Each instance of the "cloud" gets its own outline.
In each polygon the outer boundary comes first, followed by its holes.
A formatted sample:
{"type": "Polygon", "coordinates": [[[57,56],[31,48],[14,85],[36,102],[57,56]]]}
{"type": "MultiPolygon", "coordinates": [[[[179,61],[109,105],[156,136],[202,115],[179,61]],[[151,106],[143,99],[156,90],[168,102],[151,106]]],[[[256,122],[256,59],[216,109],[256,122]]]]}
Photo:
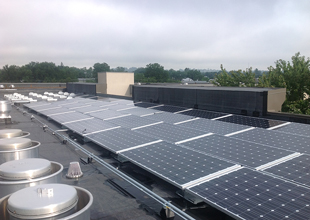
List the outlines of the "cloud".
{"type": "Polygon", "coordinates": [[[187,1],[133,1],[129,0],[113,1],[59,1],[12,0],[0,3],[0,66],[7,64],[23,65],[33,61],[63,63],[70,66],[89,67],[98,62],[107,62],[111,67],[124,66],[144,66],[149,63],[158,62],[167,69],[171,68],[178,69],[187,67],[192,68],[204,68],[219,69],[221,63],[227,69],[244,69],[250,66],[261,69],[265,69],[279,59],[289,60],[299,50],[303,56],[310,57],[310,46],[308,42],[310,35],[310,12],[310,4],[307,0],[295,1],[284,0],[272,1],[248,1],[244,0],[230,1],[206,1],[201,0],[187,1]]]}

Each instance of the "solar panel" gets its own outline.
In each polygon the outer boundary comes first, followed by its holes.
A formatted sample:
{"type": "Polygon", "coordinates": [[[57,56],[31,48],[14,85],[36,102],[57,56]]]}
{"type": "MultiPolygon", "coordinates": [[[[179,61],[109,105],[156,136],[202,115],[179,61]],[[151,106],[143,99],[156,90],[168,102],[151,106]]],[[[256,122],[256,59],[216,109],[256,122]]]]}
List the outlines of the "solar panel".
{"type": "Polygon", "coordinates": [[[164,121],[165,123],[169,123],[171,124],[175,123],[192,119],[194,117],[179,114],[175,114],[166,112],[159,112],[161,113],[157,113],[143,117],[151,120],[160,121],[164,121]]]}
{"type": "Polygon", "coordinates": [[[134,106],[145,108],[153,107],[159,105],[157,104],[145,102],[140,102],[138,103],[134,103],[134,106]]]}
{"type": "Polygon", "coordinates": [[[225,135],[235,132],[250,128],[252,128],[248,126],[235,124],[222,122],[220,121],[216,121],[205,119],[196,119],[198,120],[189,121],[185,123],[179,124],[177,125],[179,126],[190,129],[194,129],[206,132],[206,133],[210,132],[218,134],[225,135]]]}
{"type": "Polygon", "coordinates": [[[106,110],[107,108],[96,106],[88,106],[86,107],[85,107],[74,109],[75,111],[80,112],[84,114],[88,114],[94,112],[103,111],[101,110],[106,110]]]}
{"type": "Polygon", "coordinates": [[[114,105],[104,106],[110,110],[114,110],[112,111],[119,110],[129,108],[131,108],[131,106],[127,106],[122,104],[117,103],[119,104],[114,105]]]}
{"type": "Polygon", "coordinates": [[[236,115],[231,115],[233,116],[225,117],[217,120],[220,121],[227,122],[237,124],[245,125],[255,127],[264,128],[268,128],[272,127],[285,123],[284,121],[280,121],[267,119],[259,118],[248,117],[236,115]]]}
{"type": "Polygon", "coordinates": [[[116,129],[110,130],[88,135],[87,138],[88,139],[97,144],[115,153],[117,153],[126,149],[131,149],[129,148],[135,147],[146,144],[151,142],[158,141],[158,139],[143,135],[131,130],[123,128],[118,128],[116,129]]]}
{"type": "Polygon", "coordinates": [[[150,120],[145,117],[141,117],[134,115],[129,115],[129,116],[108,120],[109,122],[120,126],[125,127],[130,129],[139,127],[153,124],[157,122],[159,122],[159,120],[150,120]]]}
{"type": "Polygon", "coordinates": [[[153,109],[160,111],[170,112],[173,113],[181,111],[188,109],[187,108],[175,106],[163,105],[160,106],[152,108],[153,109]]]}
{"type": "Polygon", "coordinates": [[[70,109],[74,109],[78,108],[91,106],[92,105],[85,103],[87,102],[80,102],[76,103],[73,103],[69,105],[65,105],[66,108],[70,109]]]}
{"type": "Polygon", "coordinates": [[[43,104],[41,102],[41,105],[32,106],[30,107],[32,110],[39,111],[41,109],[53,108],[50,106],[52,106],[51,103],[47,103],[43,104]]]}
{"type": "Polygon", "coordinates": [[[288,133],[298,135],[309,137],[310,137],[310,126],[309,124],[291,123],[283,127],[277,128],[276,131],[288,133]]]}
{"type": "Polygon", "coordinates": [[[119,154],[130,161],[164,179],[180,188],[189,183],[196,180],[229,167],[234,166],[234,164],[217,159],[188,149],[182,148],[176,145],[165,142],[160,142],[121,153],[119,154]]]}
{"type": "Polygon", "coordinates": [[[286,178],[297,182],[303,184],[310,186],[310,156],[308,155],[302,155],[300,156],[292,159],[272,167],[265,170],[267,172],[286,178]]]}
{"type": "Polygon", "coordinates": [[[177,114],[181,114],[190,116],[203,118],[210,119],[220,117],[226,115],[227,115],[227,114],[215,112],[199,110],[193,109],[194,110],[185,111],[177,114]]]}
{"type": "Polygon", "coordinates": [[[310,190],[301,186],[255,171],[244,168],[193,187],[185,190],[186,191],[203,199],[205,202],[222,210],[235,218],[242,219],[267,219],[271,220],[280,219],[288,219],[301,220],[309,218],[310,208],[310,190]]]}
{"type": "Polygon", "coordinates": [[[75,121],[80,121],[84,120],[91,119],[91,117],[78,112],[70,112],[66,113],[53,115],[48,115],[49,118],[61,124],[62,124],[75,121]]]}
{"type": "Polygon", "coordinates": [[[255,129],[247,131],[231,136],[231,137],[239,139],[246,140],[252,142],[266,145],[275,147],[289,150],[302,153],[310,153],[310,138],[308,137],[299,136],[291,134],[285,133],[269,130],[267,130],[259,128],[255,128],[255,129]]]}
{"type": "Polygon", "coordinates": [[[103,111],[93,112],[88,114],[88,115],[101,119],[105,120],[110,118],[121,117],[119,116],[124,116],[125,114],[115,111],[111,110],[105,110],[103,111]]]}
{"type": "Polygon", "coordinates": [[[54,109],[54,108],[46,110],[42,110],[38,111],[39,113],[46,116],[52,114],[60,113],[69,111],[73,111],[72,110],[68,110],[68,109],[64,107],[59,107],[61,108],[54,109]]]}
{"type": "Polygon", "coordinates": [[[134,115],[141,116],[149,114],[153,114],[160,111],[157,110],[149,109],[137,107],[127,106],[127,109],[124,108],[124,110],[120,109],[123,111],[118,111],[124,114],[130,114],[134,115]]]}
{"type": "Polygon", "coordinates": [[[85,136],[102,131],[111,129],[119,127],[119,126],[112,124],[106,121],[103,121],[99,119],[94,118],[92,119],[86,120],[73,122],[71,123],[66,123],[64,126],[77,133],[80,135],[85,136]]]}
{"type": "Polygon", "coordinates": [[[199,136],[206,134],[205,132],[186,128],[185,127],[177,126],[165,123],[161,123],[161,124],[152,125],[152,126],[145,127],[135,130],[136,131],[140,133],[148,135],[159,138],[168,142],[174,143],[177,142],[187,139],[199,136]]]}
{"type": "Polygon", "coordinates": [[[190,148],[197,151],[209,154],[229,160],[239,164],[248,166],[254,168],[284,157],[294,153],[294,152],[289,151],[270,147],[254,143],[248,143],[250,142],[235,139],[218,135],[211,135],[180,144],[190,148]]]}

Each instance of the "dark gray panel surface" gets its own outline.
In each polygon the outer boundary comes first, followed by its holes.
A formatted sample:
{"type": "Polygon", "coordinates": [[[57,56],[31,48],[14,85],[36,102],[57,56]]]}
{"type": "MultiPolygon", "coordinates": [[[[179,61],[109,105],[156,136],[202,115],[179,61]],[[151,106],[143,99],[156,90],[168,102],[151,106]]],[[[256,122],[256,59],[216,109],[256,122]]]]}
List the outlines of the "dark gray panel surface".
{"type": "Polygon", "coordinates": [[[266,128],[274,127],[275,126],[285,123],[284,121],[280,121],[268,119],[258,118],[241,116],[239,115],[233,115],[231,116],[219,119],[217,120],[220,121],[227,122],[237,124],[245,125],[253,127],[266,128]]]}
{"type": "Polygon", "coordinates": [[[84,135],[88,135],[93,132],[96,132],[104,130],[113,128],[118,127],[117,125],[109,123],[110,122],[105,121],[95,118],[93,118],[93,119],[75,122],[70,123],[66,123],[64,126],[77,133],[83,136],[84,135]]]}
{"type": "Polygon", "coordinates": [[[93,112],[102,110],[106,110],[107,108],[107,107],[91,106],[87,106],[89,107],[84,107],[76,109],[74,109],[75,111],[80,112],[84,114],[92,113],[93,112]]]}
{"type": "Polygon", "coordinates": [[[275,129],[275,131],[278,131],[293,134],[300,135],[308,137],[310,137],[310,125],[308,124],[292,123],[285,126],[275,129]]]}
{"type": "Polygon", "coordinates": [[[246,165],[250,167],[254,168],[273,161],[294,153],[294,152],[279,149],[245,141],[234,139],[233,138],[216,135],[208,136],[180,144],[182,145],[191,148],[191,149],[209,154],[229,160],[242,165],[246,165]]]}
{"type": "Polygon", "coordinates": [[[309,218],[310,208],[310,190],[306,188],[254,171],[245,168],[204,183],[189,189],[189,191],[200,197],[210,204],[222,208],[222,210],[230,212],[232,216],[244,219],[267,219],[269,220],[284,219],[304,220],[309,218]]]}
{"type": "Polygon", "coordinates": [[[200,110],[192,109],[194,110],[191,110],[179,113],[180,114],[196,117],[204,118],[209,119],[220,117],[228,114],[222,113],[208,111],[200,110]]]}
{"type": "Polygon", "coordinates": [[[186,109],[187,109],[187,108],[175,106],[165,105],[161,106],[160,106],[152,108],[153,109],[155,109],[159,111],[170,112],[172,113],[182,111],[186,109]]]}
{"type": "Polygon", "coordinates": [[[53,114],[62,113],[70,111],[74,111],[72,110],[68,110],[68,109],[64,107],[60,107],[60,108],[51,109],[47,110],[42,110],[38,111],[39,113],[46,116],[49,115],[53,114]]]}
{"type": "MultiPolygon", "coordinates": [[[[119,111],[122,112],[124,114],[131,114],[135,115],[140,116],[148,114],[152,114],[157,112],[161,112],[159,110],[149,109],[137,107],[138,108],[133,108],[125,110],[119,111]]],[[[130,108],[130,106],[127,107],[130,108]]]]}
{"type": "Polygon", "coordinates": [[[90,113],[88,115],[101,119],[105,120],[107,119],[116,117],[124,115],[125,114],[112,110],[105,110],[103,111],[102,111],[90,113]]]}
{"type": "Polygon", "coordinates": [[[126,149],[140,145],[152,142],[158,140],[158,139],[143,135],[131,130],[123,128],[118,128],[116,129],[110,130],[88,135],[87,138],[101,146],[115,153],[118,151],[126,149]]]}
{"type": "Polygon", "coordinates": [[[238,134],[231,136],[231,137],[239,139],[246,140],[251,142],[258,143],[275,147],[286,149],[297,152],[306,153],[310,154],[310,138],[308,137],[299,136],[291,134],[279,132],[271,130],[267,130],[259,128],[258,128],[238,134]]]}
{"type": "Polygon", "coordinates": [[[155,103],[141,102],[137,102],[139,103],[134,103],[134,106],[145,108],[153,107],[159,105],[155,103]]]}
{"type": "Polygon", "coordinates": [[[269,172],[282,177],[295,181],[302,184],[306,184],[306,185],[310,186],[310,156],[308,155],[301,155],[300,157],[294,158],[290,160],[277,165],[265,170],[267,172],[269,172]]]}
{"type": "Polygon", "coordinates": [[[184,127],[190,129],[195,129],[201,131],[203,131],[207,133],[210,132],[218,134],[224,135],[250,128],[249,126],[235,124],[218,121],[214,120],[202,119],[198,119],[196,120],[195,120],[177,125],[178,126],[184,127]]]}
{"type": "Polygon", "coordinates": [[[78,112],[71,112],[69,113],[60,114],[54,115],[49,115],[48,117],[57,122],[62,124],[65,123],[75,121],[77,120],[90,119],[91,117],[78,112]]]}
{"type": "Polygon", "coordinates": [[[192,129],[187,129],[189,128],[169,124],[165,123],[161,123],[163,124],[159,124],[150,126],[135,130],[136,131],[140,133],[148,135],[173,143],[187,139],[195,137],[206,134],[206,132],[196,130],[192,129]]]}
{"type": "Polygon", "coordinates": [[[199,153],[188,149],[182,148],[176,145],[165,142],[158,143],[120,153],[120,155],[126,158],[132,162],[145,169],[169,181],[179,187],[184,184],[216,172],[223,169],[233,166],[234,164],[230,163],[205,155],[199,153]]]}
{"type": "Polygon", "coordinates": [[[161,113],[157,113],[143,117],[145,118],[157,121],[165,121],[163,122],[168,123],[172,124],[175,123],[192,119],[194,117],[179,114],[175,114],[167,112],[159,112],[161,113]]]}
{"type": "Polygon", "coordinates": [[[113,124],[128,128],[130,129],[139,127],[156,123],[157,122],[159,122],[159,120],[150,120],[145,117],[141,117],[134,115],[130,115],[128,116],[119,118],[108,120],[109,123],[113,123],[113,124]]]}

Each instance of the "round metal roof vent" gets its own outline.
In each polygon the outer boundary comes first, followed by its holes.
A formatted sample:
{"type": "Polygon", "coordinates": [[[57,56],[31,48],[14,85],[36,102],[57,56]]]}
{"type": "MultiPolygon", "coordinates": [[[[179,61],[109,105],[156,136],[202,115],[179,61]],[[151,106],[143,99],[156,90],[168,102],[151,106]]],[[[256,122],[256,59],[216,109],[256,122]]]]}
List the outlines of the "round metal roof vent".
{"type": "Polygon", "coordinates": [[[70,162],[69,168],[67,173],[66,176],[67,178],[71,179],[75,179],[79,178],[83,176],[83,172],[81,170],[79,162],[70,162]]]}
{"type": "Polygon", "coordinates": [[[58,92],[59,95],[62,95],[65,94],[61,91],[58,92]]]}
{"type": "Polygon", "coordinates": [[[1,130],[0,131],[0,136],[1,140],[3,138],[8,138],[19,137],[24,135],[24,132],[22,130],[18,129],[3,129],[1,130]]]}
{"type": "Polygon", "coordinates": [[[52,169],[52,166],[50,161],[45,159],[37,158],[26,158],[28,159],[15,160],[6,162],[0,165],[0,178],[8,180],[21,180],[37,178],[51,173],[52,169]]]}
{"type": "Polygon", "coordinates": [[[9,114],[12,108],[11,103],[7,100],[0,100],[0,116],[4,117],[9,116],[9,114]]]}
{"type": "Polygon", "coordinates": [[[31,139],[25,138],[7,138],[9,139],[5,139],[1,140],[0,145],[0,152],[3,151],[14,150],[18,150],[27,148],[32,146],[32,142],[31,139]]]}
{"type": "Polygon", "coordinates": [[[61,214],[65,213],[71,210],[74,212],[74,208],[77,204],[78,200],[77,190],[72,186],[61,184],[45,184],[33,187],[26,188],[16,192],[10,196],[8,200],[8,204],[7,208],[10,215],[22,219],[39,219],[56,216],[59,218],[61,214]]]}

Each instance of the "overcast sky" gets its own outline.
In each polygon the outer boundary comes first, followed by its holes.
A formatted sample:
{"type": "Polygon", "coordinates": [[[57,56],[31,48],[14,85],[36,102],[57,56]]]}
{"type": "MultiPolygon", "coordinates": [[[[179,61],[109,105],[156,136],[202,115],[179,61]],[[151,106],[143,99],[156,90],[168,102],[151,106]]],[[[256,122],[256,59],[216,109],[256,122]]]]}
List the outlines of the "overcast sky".
{"type": "Polygon", "coordinates": [[[57,0],[0,0],[0,68],[7,64],[22,66],[32,61],[62,63],[67,66],[90,67],[95,63],[107,63],[113,68],[119,66],[128,67],[144,67],[150,63],[159,63],[167,69],[172,68],[176,70],[185,68],[206,69],[220,69],[221,64],[228,70],[245,69],[249,67],[265,70],[277,60],[282,59],[289,61],[296,52],[300,52],[302,56],[310,57],[310,0],[304,0],[169,0],[87,0],[83,1],[57,0]]]}

